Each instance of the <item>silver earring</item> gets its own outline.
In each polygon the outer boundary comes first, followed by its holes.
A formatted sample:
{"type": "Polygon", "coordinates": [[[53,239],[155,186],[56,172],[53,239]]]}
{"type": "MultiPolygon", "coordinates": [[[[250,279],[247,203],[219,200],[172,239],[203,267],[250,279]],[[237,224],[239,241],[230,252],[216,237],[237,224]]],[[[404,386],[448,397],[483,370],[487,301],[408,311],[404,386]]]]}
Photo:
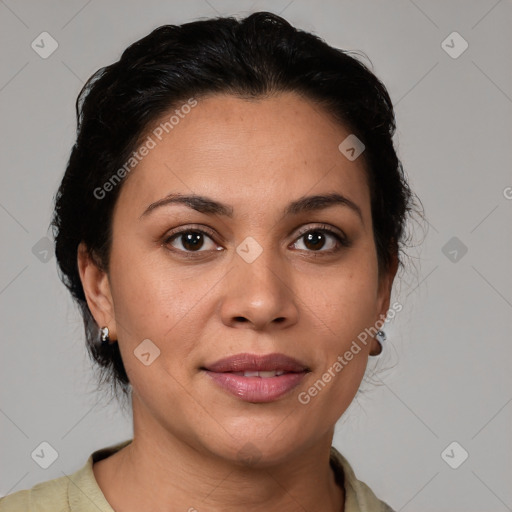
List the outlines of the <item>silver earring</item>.
{"type": "Polygon", "coordinates": [[[100,332],[101,346],[105,346],[109,345],[110,342],[109,331],[108,327],[105,326],[100,329],[100,332]]]}
{"type": "Polygon", "coordinates": [[[380,330],[376,333],[375,337],[381,346],[381,351],[377,354],[371,356],[373,357],[377,357],[381,356],[384,350],[384,344],[387,339],[387,337],[384,331],[380,330]]]}

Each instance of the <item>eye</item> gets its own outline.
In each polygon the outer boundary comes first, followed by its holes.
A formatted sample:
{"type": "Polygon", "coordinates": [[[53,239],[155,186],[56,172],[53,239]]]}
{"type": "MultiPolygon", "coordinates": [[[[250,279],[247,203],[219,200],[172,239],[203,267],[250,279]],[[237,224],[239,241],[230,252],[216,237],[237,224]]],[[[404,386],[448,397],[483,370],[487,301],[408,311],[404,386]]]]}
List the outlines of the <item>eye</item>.
{"type": "MultiPolygon", "coordinates": [[[[350,243],[346,237],[340,233],[335,232],[335,231],[324,226],[320,226],[322,227],[310,228],[300,231],[298,240],[303,239],[302,245],[306,248],[296,247],[297,249],[312,252],[333,253],[339,251],[343,247],[349,247],[350,243]]],[[[296,246],[299,242],[296,242],[292,245],[296,246]]]]}
{"type": "MultiPolygon", "coordinates": [[[[343,247],[349,247],[350,243],[344,235],[322,225],[323,226],[313,228],[309,227],[301,231],[297,240],[293,245],[296,249],[309,252],[326,253],[334,253],[339,251],[343,247]],[[302,240],[302,248],[298,240],[302,240]]],[[[188,227],[188,228],[173,232],[165,238],[163,245],[170,245],[174,251],[183,253],[187,255],[215,250],[223,250],[213,240],[214,235],[204,229],[194,228],[188,227]]]]}
{"type": "Polygon", "coordinates": [[[215,243],[212,238],[213,235],[202,229],[193,229],[189,228],[174,232],[164,240],[164,245],[170,245],[178,251],[189,253],[198,252],[206,252],[210,250],[221,250],[215,243]],[[208,241],[210,242],[210,246],[208,247],[208,241]]]}

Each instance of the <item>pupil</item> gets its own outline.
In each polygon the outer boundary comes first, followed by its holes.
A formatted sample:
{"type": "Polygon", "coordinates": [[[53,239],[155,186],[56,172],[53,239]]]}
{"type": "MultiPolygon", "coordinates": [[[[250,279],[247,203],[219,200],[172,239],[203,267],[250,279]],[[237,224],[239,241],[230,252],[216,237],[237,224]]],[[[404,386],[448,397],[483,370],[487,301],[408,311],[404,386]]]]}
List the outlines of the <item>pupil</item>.
{"type": "Polygon", "coordinates": [[[190,233],[183,235],[184,241],[182,241],[184,247],[189,250],[193,250],[201,248],[203,244],[202,235],[203,234],[196,232],[190,233]]]}
{"type": "Polygon", "coordinates": [[[307,234],[306,239],[306,247],[309,244],[315,246],[311,248],[317,249],[321,248],[323,246],[324,242],[324,237],[323,233],[319,232],[311,232],[307,234]]]}

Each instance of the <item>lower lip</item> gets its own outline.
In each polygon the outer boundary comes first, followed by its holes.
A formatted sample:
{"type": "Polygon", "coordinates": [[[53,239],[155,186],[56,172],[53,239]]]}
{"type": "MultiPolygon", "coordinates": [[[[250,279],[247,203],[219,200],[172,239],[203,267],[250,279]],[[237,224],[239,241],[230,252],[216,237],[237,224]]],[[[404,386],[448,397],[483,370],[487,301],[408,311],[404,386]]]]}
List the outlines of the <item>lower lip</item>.
{"type": "Polygon", "coordinates": [[[258,403],[271,402],[285,395],[299,384],[306,374],[306,372],[294,373],[288,373],[278,376],[265,378],[259,377],[245,377],[226,372],[227,373],[221,373],[205,371],[222,389],[243,400],[249,402],[258,403]]]}

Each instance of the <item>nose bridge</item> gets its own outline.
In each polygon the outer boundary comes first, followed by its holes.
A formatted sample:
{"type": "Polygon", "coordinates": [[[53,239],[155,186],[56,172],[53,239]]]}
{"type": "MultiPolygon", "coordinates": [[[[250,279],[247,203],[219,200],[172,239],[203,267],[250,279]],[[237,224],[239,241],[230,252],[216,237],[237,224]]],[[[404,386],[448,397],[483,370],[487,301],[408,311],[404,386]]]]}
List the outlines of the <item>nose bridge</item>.
{"type": "Polygon", "coordinates": [[[224,298],[223,313],[224,321],[230,323],[242,321],[248,321],[256,327],[262,327],[275,321],[281,324],[295,322],[297,317],[297,311],[292,286],[290,282],[285,263],[280,258],[275,247],[270,247],[269,237],[266,238],[267,242],[260,243],[253,238],[247,237],[237,248],[233,263],[234,268],[228,275],[230,282],[229,290],[224,298]]]}
{"type": "Polygon", "coordinates": [[[237,255],[239,260],[236,265],[241,279],[242,289],[249,295],[253,295],[256,300],[259,296],[269,302],[277,301],[285,296],[288,288],[283,266],[280,262],[280,259],[275,247],[270,247],[270,241],[263,246],[259,244],[256,240],[249,237],[237,247],[237,255]]]}

